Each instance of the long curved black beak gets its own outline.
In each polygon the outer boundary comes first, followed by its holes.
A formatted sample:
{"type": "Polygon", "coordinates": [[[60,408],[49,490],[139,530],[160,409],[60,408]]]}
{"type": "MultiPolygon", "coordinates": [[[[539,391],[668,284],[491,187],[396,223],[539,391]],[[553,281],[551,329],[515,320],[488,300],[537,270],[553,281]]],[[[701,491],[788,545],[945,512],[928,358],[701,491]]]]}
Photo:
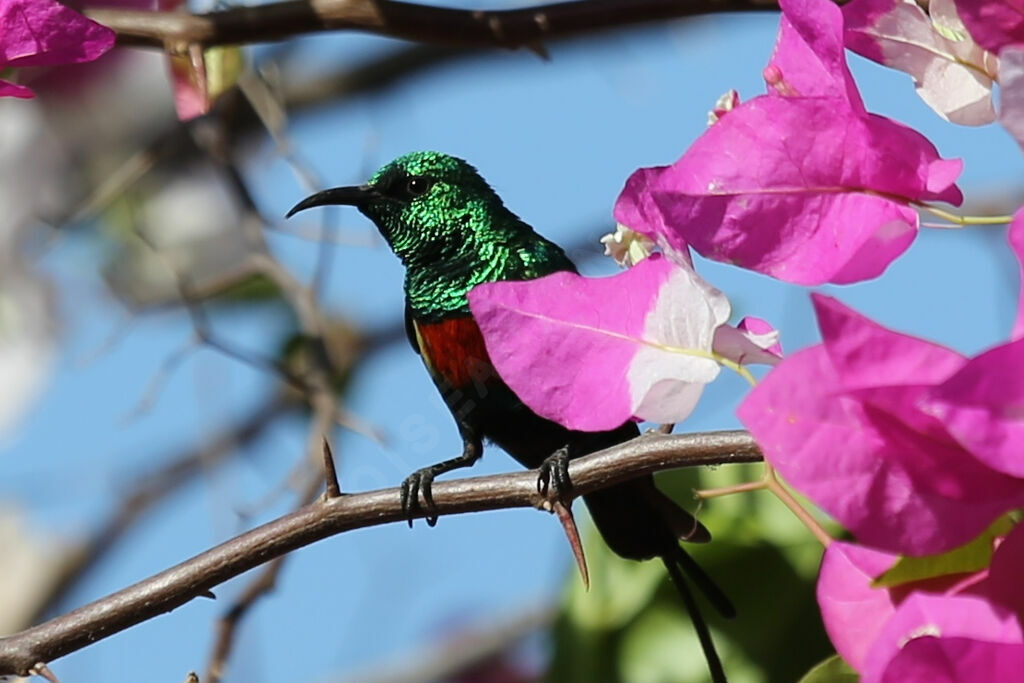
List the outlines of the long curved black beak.
{"type": "Polygon", "coordinates": [[[350,205],[359,207],[378,197],[376,189],[369,185],[362,185],[327,189],[309,196],[297,204],[285,215],[288,219],[296,213],[313,207],[329,205],[350,205]]]}

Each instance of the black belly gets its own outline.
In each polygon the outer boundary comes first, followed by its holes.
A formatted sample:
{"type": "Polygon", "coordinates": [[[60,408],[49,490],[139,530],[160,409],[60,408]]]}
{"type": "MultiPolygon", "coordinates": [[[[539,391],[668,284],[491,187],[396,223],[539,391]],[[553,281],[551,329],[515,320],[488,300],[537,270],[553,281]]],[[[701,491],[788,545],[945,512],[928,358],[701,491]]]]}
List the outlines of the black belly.
{"type": "MultiPolygon", "coordinates": [[[[479,430],[483,437],[500,447],[525,467],[533,469],[558,450],[568,445],[570,457],[576,458],[611,447],[637,437],[640,433],[636,423],[627,422],[612,430],[597,432],[574,431],[539,416],[523,404],[505,384],[499,381],[491,383],[470,395],[462,406],[468,422],[479,430]]],[[[611,549],[621,556],[633,559],[647,559],[664,553],[678,541],[666,516],[673,508],[681,515],[689,516],[657,490],[650,474],[583,496],[597,527],[611,549]]]]}

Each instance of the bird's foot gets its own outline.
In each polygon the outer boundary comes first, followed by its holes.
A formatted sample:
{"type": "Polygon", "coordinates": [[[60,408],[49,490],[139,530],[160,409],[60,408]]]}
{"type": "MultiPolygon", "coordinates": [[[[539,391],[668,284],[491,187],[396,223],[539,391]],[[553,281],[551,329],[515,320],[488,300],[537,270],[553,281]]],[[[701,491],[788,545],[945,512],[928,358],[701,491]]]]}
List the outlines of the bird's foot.
{"type": "Polygon", "coordinates": [[[570,456],[568,446],[564,446],[543,461],[538,469],[537,491],[551,503],[559,501],[566,497],[572,488],[572,484],[568,470],[570,456]]]}
{"type": "Polygon", "coordinates": [[[437,472],[431,467],[416,470],[402,482],[400,492],[402,509],[410,528],[412,528],[416,512],[423,511],[425,520],[430,527],[436,525],[438,518],[434,501],[432,495],[432,484],[437,472]],[[422,491],[423,505],[420,504],[420,495],[422,491]]]}

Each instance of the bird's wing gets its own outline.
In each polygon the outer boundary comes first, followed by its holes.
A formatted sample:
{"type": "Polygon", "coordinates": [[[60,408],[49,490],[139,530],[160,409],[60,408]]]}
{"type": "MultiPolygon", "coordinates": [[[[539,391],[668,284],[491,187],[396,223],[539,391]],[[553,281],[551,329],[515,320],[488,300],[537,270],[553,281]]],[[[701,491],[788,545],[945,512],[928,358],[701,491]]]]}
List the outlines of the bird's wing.
{"type": "Polygon", "coordinates": [[[412,314],[412,310],[407,301],[405,306],[404,319],[405,332],[412,347],[416,353],[421,354],[421,351],[418,336],[412,314]]]}

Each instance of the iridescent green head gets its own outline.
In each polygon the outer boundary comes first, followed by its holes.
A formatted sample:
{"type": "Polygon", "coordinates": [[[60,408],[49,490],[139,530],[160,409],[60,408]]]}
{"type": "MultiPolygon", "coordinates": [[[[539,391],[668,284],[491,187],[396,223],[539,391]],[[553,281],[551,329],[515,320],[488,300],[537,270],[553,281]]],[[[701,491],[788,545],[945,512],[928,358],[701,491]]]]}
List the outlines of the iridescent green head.
{"type": "Polygon", "coordinates": [[[469,313],[467,294],[477,284],[499,280],[525,280],[543,276],[559,270],[572,270],[573,266],[560,248],[536,233],[507,209],[498,196],[469,164],[460,159],[436,152],[418,152],[403,156],[385,165],[363,186],[334,188],[312,195],[295,206],[288,215],[311,207],[335,204],[353,205],[374,222],[393,250],[406,266],[405,289],[409,310],[419,319],[439,319],[449,315],[465,315],[469,313]]]}
{"type": "Polygon", "coordinates": [[[331,204],[352,204],[373,221],[396,254],[406,264],[425,264],[457,256],[497,237],[511,227],[526,228],[504,206],[499,197],[473,167],[463,160],[437,152],[415,152],[398,158],[379,169],[366,185],[331,189],[315,194],[294,207],[288,215],[310,207],[331,204]]]}

